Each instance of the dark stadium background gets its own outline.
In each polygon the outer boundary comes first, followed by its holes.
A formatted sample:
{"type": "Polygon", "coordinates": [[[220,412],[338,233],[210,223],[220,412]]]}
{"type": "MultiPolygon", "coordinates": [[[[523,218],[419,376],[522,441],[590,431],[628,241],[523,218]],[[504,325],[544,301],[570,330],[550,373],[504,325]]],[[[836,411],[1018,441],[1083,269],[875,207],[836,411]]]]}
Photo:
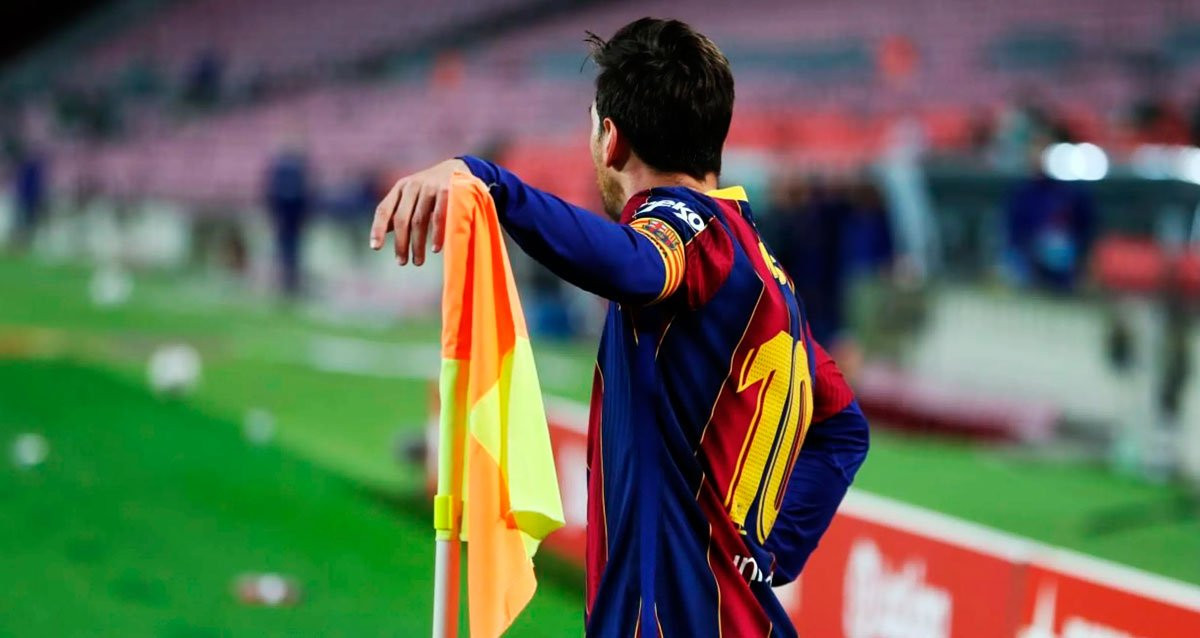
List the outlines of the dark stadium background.
{"type": "Polygon", "coordinates": [[[73,21],[83,16],[89,11],[103,7],[105,3],[93,1],[67,0],[50,0],[39,4],[35,12],[30,7],[15,3],[9,3],[0,8],[0,62],[6,63],[66,27],[73,21]]]}

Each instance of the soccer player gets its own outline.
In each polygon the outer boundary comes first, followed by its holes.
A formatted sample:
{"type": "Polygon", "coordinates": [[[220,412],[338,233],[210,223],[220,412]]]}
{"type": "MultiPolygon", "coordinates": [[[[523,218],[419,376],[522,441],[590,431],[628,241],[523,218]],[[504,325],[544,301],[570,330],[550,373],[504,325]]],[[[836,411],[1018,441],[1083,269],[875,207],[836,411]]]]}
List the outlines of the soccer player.
{"type": "Polygon", "coordinates": [[[380,249],[391,230],[398,263],[423,264],[427,246],[440,250],[448,182],[455,171],[469,172],[488,184],[504,228],[522,249],[568,282],[611,300],[598,354],[590,416],[586,615],[587,634],[599,637],[640,635],[691,638],[793,636],[797,634],[771,587],[794,580],[816,546],[868,451],[868,427],[835,363],[812,338],[794,285],[760,237],[742,188],[717,188],[723,146],[731,121],[735,84],[726,58],[711,41],[682,22],[644,18],[621,28],[608,42],[591,35],[592,56],[600,69],[591,114],[591,151],[608,220],[529,186],[505,169],[474,157],[455,158],[399,180],[377,209],[371,233],[371,247],[380,249]]]}

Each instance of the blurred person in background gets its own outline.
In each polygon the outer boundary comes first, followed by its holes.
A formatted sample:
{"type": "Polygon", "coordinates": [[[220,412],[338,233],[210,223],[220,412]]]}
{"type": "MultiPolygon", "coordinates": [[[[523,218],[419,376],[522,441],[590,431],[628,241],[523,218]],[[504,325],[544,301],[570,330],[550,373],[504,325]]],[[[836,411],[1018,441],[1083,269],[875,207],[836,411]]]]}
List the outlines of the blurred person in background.
{"type": "Polygon", "coordinates": [[[277,263],[283,292],[287,297],[296,298],[302,290],[302,262],[301,245],[304,227],[309,216],[313,193],[308,161],[300,142],[293,140],[284,146],[272,160],[267,173],[265,199],[275,233],[277,263]]]}
{"type": "Polygon", "coordinates": [[[221,96],[224,73],[224,60],[215,48],[208,48],[198,53],[193,60],[184,77],[184,91],[183,95],[185,102],[193,106],[204,108],[215,106],[221,96]]]}
{"type": "Polygon", "coordinates": [[[849,277],[873,276],[890,273],[895,260],[894,236],[889,214],[878,188],[863,177],[851,185],[849,196],[849,213],[843,235],[844,257],[849,277]]]}
{"type": "Polygon", "coordinates": [[[857,177],[840,183],[795,175],[778,180],[769,234],[781,265],[793,277],[800,297],[805,300],[808,320],[818,342],[827,344],[848,375],[853,376],[861,356],[856,338],[849,329],[852,297],[856,288],[870,288],[858,296],[884,295],[879,285],[890,279],[895,256],[893,229],[880,193],[865,177],[857,177]]]}
{"type": "Polygon", "coordinates": [[[805,301],[808,321],[817,341],[833,347],[841,337],[844,326],[844,289],[845,277],[844,238],[845,224],[850,214],[850,206],[837,188],[816,178],[796,174],[782,178],[776,191],[772,243],[781,266],[792,276],[799,297],[805,301]]]}
{"type": "Polygon", "coordinates": [[[841,254],[844,315],[849,329],[835,345],[834,354],[852,380],[861,368],[865,352],[871,351],[875,356],[894,355],[906,314],[899,312],[897,292],[900,274],[890,213],[879,190],[866,175],[859,175],[848,188],[848,214],[843,224],[841,254]]]}
{"type": "Polygon", "coordinates": [[[550,270],[535,262],[530,264],[527,280],[531,296],[530,317],[531,330],[539,336],[562,340],[570,339],[575,333],[569,302],[562,280],[557,277],[550,270]]]}
{"type": "Polygon", "coordinates": [[[1058,180],[1049,176],[1042,167],[1042,153],[1051,137],[1040,133],[1030,146],[1028,176],[1017,185],[1008,200],[1005,209],[1006,246],[1004,267],[1008,276],[1019,286],[1026,286],[1064,294],[1074,290],[1083,274],[1089,249],[1095,233],[1095,211],[1091,195],[1079,182],[1058,180]]]}
{"type": "Polygon", "coordinates": [[[45,157],[28,144],[18,141],[14,146],[14,160],[13,189],[16,207],[16,243],[18,247],[26,247],[31,243],[37,226],[46,206],[46,191],[47,167],[45,157]]]}
{"type": "Polygon", "coordinates": [[[1159,343],[1156,402],[1158,410],[1157,426],[1154,430],[1147,461],[1148,476],[1155,480],[1167,480],[1177,477],[1182,464],[1181,453],[1184,405],[1189,380],[1192,374],[1192,326],[1195,309],[1187,299],[1186,286],[1177,264],[1165,285],[1161,304],[1163,328],[1159,343]]]}

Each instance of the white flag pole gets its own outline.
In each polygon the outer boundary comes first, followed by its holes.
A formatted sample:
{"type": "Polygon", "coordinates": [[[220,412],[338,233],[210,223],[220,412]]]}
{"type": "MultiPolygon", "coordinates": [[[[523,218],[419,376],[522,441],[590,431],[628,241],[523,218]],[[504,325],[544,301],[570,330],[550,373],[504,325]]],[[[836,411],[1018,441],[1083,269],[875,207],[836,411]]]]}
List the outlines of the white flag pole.
{"type": "Polygon", "coordinates": [[[458,627],[458,610],[460,561],[460,544],[457,538],[436,540],[436,559],[433,610],[433,638],[456,638],[458,627]]]}

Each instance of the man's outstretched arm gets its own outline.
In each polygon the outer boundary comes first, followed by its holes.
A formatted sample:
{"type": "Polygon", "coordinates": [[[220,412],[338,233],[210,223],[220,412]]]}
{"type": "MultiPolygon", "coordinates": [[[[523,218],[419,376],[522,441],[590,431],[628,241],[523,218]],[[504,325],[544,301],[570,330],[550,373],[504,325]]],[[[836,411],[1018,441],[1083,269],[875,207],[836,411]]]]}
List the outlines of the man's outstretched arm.
{"type": "Polygon", "coordinates": [[[377,208],[371,232],[371,247],[380,250],[387,232],[394,231],[394,247],[398,262],[403,266],[410,258],[416,266],[425,261],[427,243],[435,253],[441,251],[450,177],[456,172],[470,172],[488,185],[503,226],[523,250],[566,281],[605,298],[636,303],[648,303],[669,295],[679,283],[683,260],[678,257],[679,273],[668,273],[668,264],[673,263],[670,243],[634,227],[615,223],[528,185],[509,171],[482,160],[470,157],[447,161],[399,180],[377,208]]]}

